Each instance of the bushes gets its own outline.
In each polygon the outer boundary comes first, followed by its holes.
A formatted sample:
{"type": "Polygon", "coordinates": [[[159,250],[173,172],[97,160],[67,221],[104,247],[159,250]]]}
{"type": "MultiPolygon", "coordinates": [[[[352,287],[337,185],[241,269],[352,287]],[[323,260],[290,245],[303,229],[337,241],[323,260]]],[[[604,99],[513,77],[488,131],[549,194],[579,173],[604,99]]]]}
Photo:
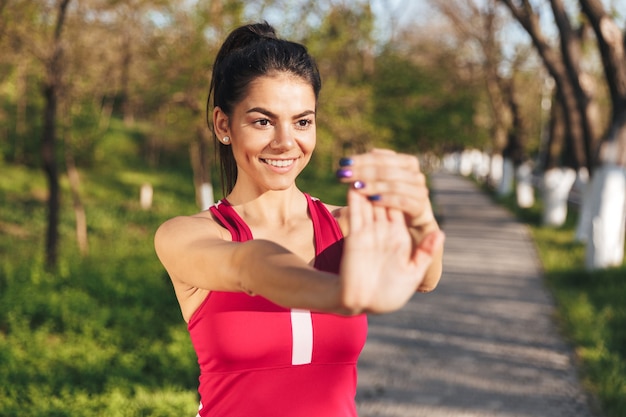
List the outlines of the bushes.
{"type": "Polygon", "coordinates": [[[0,364],[0,416],[15,417],[38,415],[87,417],[92,416],[151,416],[196,415],[197,363],[169,280],[154,254],[152,237],[157,225],[172,215],[195,211],[192,185],[187,185],[185,177],[173,175],[166,177],[128,172],[83,174],[84,199],[89,229],[90,255],[82,258],[75,247],[72,209],[65,197],[60,227],[62,244],[58,268],[53,272],[46,271],[43,261],[44,212],[38,171],[10,166],[3,166],[4,181],[0,180],[0,218],[7,219],[0,226],[0,364]],[[154,210],[146,212],[138,208],[139,181],[152,181],[156,190],[154,210]]]}

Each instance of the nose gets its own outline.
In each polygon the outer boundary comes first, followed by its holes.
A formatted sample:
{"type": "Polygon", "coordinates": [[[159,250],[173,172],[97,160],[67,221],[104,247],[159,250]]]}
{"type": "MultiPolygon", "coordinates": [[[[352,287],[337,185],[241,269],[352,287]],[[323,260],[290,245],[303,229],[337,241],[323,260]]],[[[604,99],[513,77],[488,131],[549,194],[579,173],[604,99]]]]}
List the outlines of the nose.
{"type": "Polygon", "coordinates": [[[274,150],[279,150],[292,148],[295,144],[295,140],[289,126],[277,126],[275,130],[273,139],[270,144],[270,148],[274,150]]]}

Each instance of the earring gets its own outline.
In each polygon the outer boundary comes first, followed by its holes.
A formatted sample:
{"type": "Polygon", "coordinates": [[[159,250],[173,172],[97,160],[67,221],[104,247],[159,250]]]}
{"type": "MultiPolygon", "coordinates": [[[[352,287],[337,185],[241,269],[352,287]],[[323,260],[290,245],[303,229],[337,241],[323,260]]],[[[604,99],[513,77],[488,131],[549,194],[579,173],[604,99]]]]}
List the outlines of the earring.
{"type": "Polygon", "coordinates": [[[230,139],[230,137],[228,136],[224,136],[222,140],[222,142],[226,144],[229,143],[230,139]]]}

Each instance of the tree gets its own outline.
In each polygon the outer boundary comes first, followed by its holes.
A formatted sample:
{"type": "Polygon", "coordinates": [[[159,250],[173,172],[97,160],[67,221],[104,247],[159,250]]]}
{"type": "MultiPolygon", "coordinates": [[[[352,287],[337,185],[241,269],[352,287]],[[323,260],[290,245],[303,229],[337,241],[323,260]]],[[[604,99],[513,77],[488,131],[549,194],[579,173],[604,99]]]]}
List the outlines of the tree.
{"type": "Polygon", "coordinates": [[[591,189],[588,196],[588,203],[591,203],[586,231],[583,235],[587,235],[586,266],[592,270],[621,264],[624,257],[624,240],[626,213],[626,54],[626,36],[606,11],[600,0],[580,0],[581,8],[594,30],[600,53],[607,85],[609,89],[612,107],[610,124],[596,155],[599,167],[592,176],[591,189]]]}
{"type": "Polygon", "coordinates": [[[482,7],[470,0],[443,1],[433,0],[433,5],[448,19],[452,22],[454,28],[458,33],[457,38],[460,45],[471,43],[477,44],[477,52],[473,58],[477,61],[482,71],[490,106],[492,119],[490,129],[490,135],[492,139],[493,148],[496,153],[501,153],[507,143],[507,133],[511,124],[511,113],[506,96],[507,86],[507,80],[500,74],[503,60],[502,49],[497,39],[497,34],[500,25],[498,21],[497,10],[494,6],[493,1],[486,2],[482,7]]]}
{"type": "Polygon", "coordinates": [[[41,147],[43,167],[48,183],[49,190],[48,201],[48,222],[45,247],[46,263],[49,267],[55,267],[58,256],[58,242],[59,236],[58,229],[60,205],[60,192],[57,154],[57,143],[56,132],[58,99],[63,87],[63,50],[62,33],[65,21],[67,10],[70,0],[59,0],[56,5],[56,16],[53,33],[51,35],[49,53],[44,59],[45,75],[43,90],[45,102],[42,143],[41,147]]]}
{"type": "Polygon", "coordinates": [[[147,80],[158,80],[158,82],[146,82],[140,88],[143,97],[151,97],[149,106],[154,108],[157,124],[162,127],[161,132],[154,132],[155,139],[160,143],[154,148],[163,149],[185,147],[189,156],[189,164],[193,170],[197,204],[202,209],[208,208],[214,201],[211,159],[215,160],[215,153],[211,151],[212,133],[208,125],[211,117],[210,108],[207,97],[213,61],[222,40],[230,28],[240,24],[243,19],[244,1],[203,0],[193,4],[183,1],[174,1],[161,11],[166,21],[154,28],[155,35],[148,43],[145,54],[152,63],[152,70],[144,74],[147,80]]]}
{"type": "Polygon", "coordinates": [[[547,157],[543,159],[544,163],[543,171],[544,225],[559,226],[564,223],[567,211],[567,197],[574,182],[577,171],[583,169],[587,172],[592,172],[591,150],[595,141],[594,132],[598,131],[593,126],[595,122],[591,117],[592,94],[584,88],[583,81],[588,78],[581,64],[584,28],[573,28],[561,0],[549,0],[559,35],[560,45],[559,49],[551,45],[541,28],[539,13],[534,9],[529,0],[521,0],[519,6],[512,0],[501,0],[529,35],[548,72],[555,82],[557,103],[552,114],[563,118],[563,123],[556,119],[551,119],[552,133],[559,133],[558,126],[563,126],[564,147],[558,144],[559,136],[550,135],[547,157]],[[561,151],[557,155],[550,151],[561,151]]]}
{"type": "Polygon", "coordinates": [[[453,27],[457,33],[457,42],[475,51],[472,58],[476,61],[485,85],[490,111],[490,126],[492,166],[496,171],[501,171],[501,176],[492,172],[491,178],[501,195],[509,194],[512,189],[515,169],[527,158],[525,147],[528,125],[526,114],[523,112],[514,88],[515,78],[521,67],[528,59],[524,49],[516,47],[515,57],[508,62],[504,55],[499,36],[505,27],[505,22],[495,0],[490,0],[481,5],[471,0],[443,1],[431,0],[437,9],[453,23],[453,27]],[[496,161],[502,161],[501,167],[496,167],[496,161]]]}
{"type": "Polygon", "coordinates": [[[423,153],[427,150],[438,154],[466,147],[486,145],[488,138],[486,129],[476,125],[474,121],[480,119],[481,105],[484,101],[479,92],[478,81],[471,75],[462,76],[463,69],[458,68],[457,55],[446,46],[431,39],[418,39],[406,40],[407,51],[394,50],[391,46],[379,56],[374,82],[376,110],[373,117],[377,125],[388,127],[393,132],[393,145],[407,152],[423,153]]]}
{"type": "MultiPolygon", "coordinates": [[[[30,166],[41,166],[41,126],[44,117],[37,120],[27,119],[29,114],[40,109],[43,96],[40,89],[42,74],[41,64],[43,60],[43,56],[39,34],[34,28],[40,12],[37,2],[13,1],[8,8],[6,1],[0,11],[0,48],[2,52],[0,56],[0,82],[15,86],[14,90],[5,88],[0,109],[0,121],[6,141],[1,142],[3,158],[30,166]]],[[[47,19],[44,24],[50,24],[47,19]]]]}
{"type": "MultiPolygon", "coordinates": [[[[582,47],[580,34],[585,32],[572,28],[561,0],[550,0],[556,24],[559,30],[560,50],[551,45],[541,29],[538,12],[534,9],[529,0],[521,0],[521,5],[514,4],[513,0],[500,0],[508,7],[512,14],[527,32],[550,75],[555,80],[557,98],[562,106],[565,123],[565,138],[569,148],[572,152],[569,159],[564,161],[566,165],[578,169],[584,167],[591,171],[592,167],[590,157],[593,140],[591,136],[593,130],[590,126],[586,109],[591,100],[581,83],[584,74],[580,64],[582,47]]],[[[546,170],[559,166],[560,155],[548,155],[546,170]]]]}
{"type": "Polygon", "coordinates": [[[319,30],[310,34],[308,38],[303,40],[317,61],[323,82],[319,105],[320,109],[318,123],[318,144],[316,150],[315,160],[322,168],[326,168],[332,160],[336,161],[343,153],[360,152],[371,146],[384,144],[389,137],[389,132],[376,125],[373,120],[374,104],[373,90],[371,80],[374,72],[373,39],[373,27],[374,17],[368,3],[359,2],[351,5],[343,4],[331,5],[330,10],[324,15],[319,30]]]}

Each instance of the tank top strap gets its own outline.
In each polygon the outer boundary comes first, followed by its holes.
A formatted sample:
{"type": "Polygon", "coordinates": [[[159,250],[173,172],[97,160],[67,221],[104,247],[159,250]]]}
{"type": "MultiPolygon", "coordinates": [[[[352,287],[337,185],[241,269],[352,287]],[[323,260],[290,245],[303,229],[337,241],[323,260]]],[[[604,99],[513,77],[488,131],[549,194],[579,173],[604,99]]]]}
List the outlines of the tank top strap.
{"type": "Polygon", "coordinates": [[[336,220],[332,214],[320,200],[305,193],[308,203],[310,215],[313,223],[316,248],[316,256],[318,256],[330,246],[341,240],[343,238],[343,234],[336,220]]]}
{"type": "Polygon", "coordinates": [[[326,207],[322,201],[305,193],[305,195],[308,201],[309,210],[312,220],[317,244],[318,242],[318,254],[327,246],[343,238],[343,234],[336,219],[326,207]]]}
{"type": "Polygon", "coordinates": [[[237,242],[242,242],[253,239],[252,233],[248,226],[238,214],[226,199],[222,199],[212,206],[209,209],[219,222],[231,233],[232,241],[237,242]]]}

